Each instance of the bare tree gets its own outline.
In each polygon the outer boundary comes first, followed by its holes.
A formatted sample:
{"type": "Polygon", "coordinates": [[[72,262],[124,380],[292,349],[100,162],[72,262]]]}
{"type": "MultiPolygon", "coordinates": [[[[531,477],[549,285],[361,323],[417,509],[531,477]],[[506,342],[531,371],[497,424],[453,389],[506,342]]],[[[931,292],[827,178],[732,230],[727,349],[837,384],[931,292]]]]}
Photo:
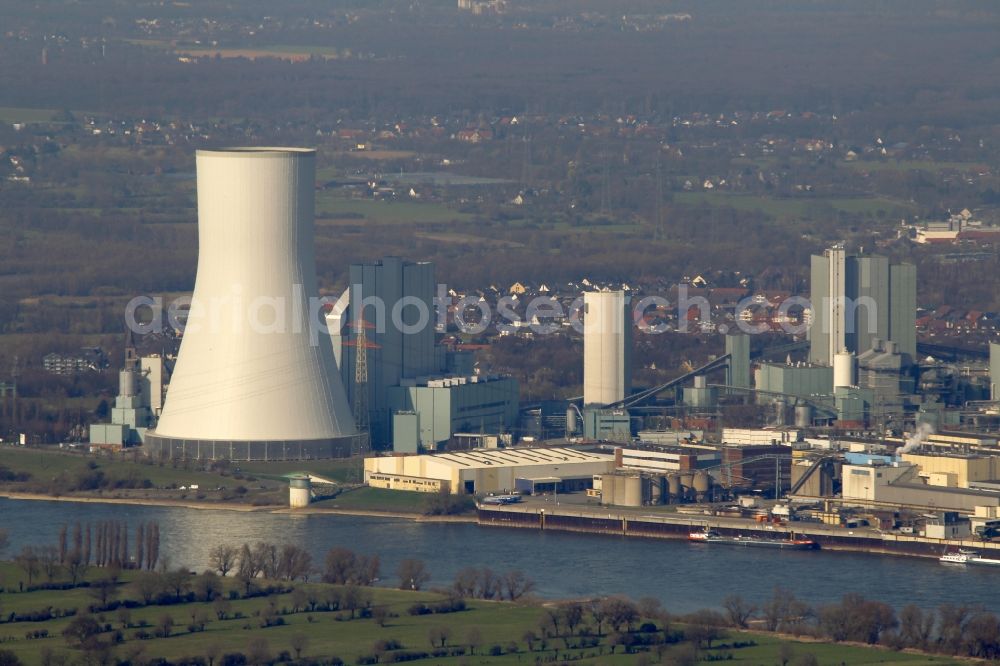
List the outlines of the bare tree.
{"type": "Polygon", "coordinates": [[[209,553],[210,562],[214,570],[224,577],[237,566],[239,551],[236,547],[226,544],[221,544],[214,547],[209,553]]]}
{"type": "Polygon", "coordinates": [[[584,609],[583,604],[576,602],[569,602],[561,605],[559,609],[562,617],[562,621],[571,635],[575,633],[577,627],[581,625],[584,615],[584,609]]]}
{"type": "Polygon", "coordinates": [[[476,595],[480,598],[485,599],[495,599],[500,593],[501,587],[501,582],[498,576],[488,567],[484,567],[479,572],[476,595]]]}
{"type": "Polygon", "coordinates": [[[446,644],[451,635],[451,631],[449,627],[445,626],[438,626],[436,627],[432,627],[428,632],[428,637],[432,647],[445,647],[446,644]]]}
{"type": "Polygon", "coordinates": [[[409,558],[405,558],[400,564],[398,571],[400,589],[407,590],[420,590],[423,585],[430,579],[430,575],[423,560],[409,558]]]}
{"type": "Polygon", "coordinates": [[[30,546],[24,546],[21,551],[15,558],[16,563],[25,573],[28,579],[28,588],[32,585],[34,577],[38,575],[40,568],[40,558],[34,547],[30,546]]]}
{"type": "Polygon", "coordinates": [[[46,577],[49,582],[53,581],[58,570],[60,560],[59,555],[59,550],[55,547],[50,545],[48,546],[43,546],[38,549],[39,560],[41,568],[46,577]]]}
{"type": "Polygon", "coordinates": [[[477,569],[470,567],[466,567],[458,572],[453,583],[453,589],[458,595],[466,598],[475,596],[477,583],[479,574],[477,569]]]}
{"type": "Polygon", "coordinates": [[[278,549],[275,544],[267,542],[257,542],[254,547],[254,554],[264,578],[276,581],[279,577],[279,558],[278,549]]]}
{"type": "Polygon", "coordinates": [[[71,579],[72,584],[75,585],[82,579],[85,574],[87,569],[87,565],[84,560],[82,551],[75,549],[66,556],[65,567],[71,579]]]}
{"type": "Polygon", "coordinates": [[[302,653],[308,645],[309,639],[304,633],[299,632],[292,635],[290,640],[290,644],[296,656],[296,660],[300,660],[302,653]]]}
{"type": "Polygon", "coordinates": [[[502,585],[508,599],[514,602],[534,590],[535,582],[524,574],[522,570],[512,570],[503,575],[502,580],[502,585]]]}
{"type": "Polygon", "coordinates": [[[476,649],[482,645],[483,640],[482,635],[478,627],[470,627],[466,635],[466,642],[469,646],[471,654],[476,655],[476,649]]]}
{"type": "Polygon", "coordinates": [[[351,550],[341,547],[334,547],[329,550],[325,557],[325,565],[322,578],[324,582],[336,584],[345,584],[352,580],[357,564],[357,555],[351,550]]]}
{"type": "Polygon", "coordinates": [[[379,557],[376,553],[375,555],[363,556],[359,557],[357,568],[355,574],[355,583],[365,586],[373,585],[379,579],[381,562],[379,557]]]}
{"type": "Polygon", "coordinates": [[[723,607],[726,612],[731,625],[738,628],[747,628],[750,619],[756,611],[756,607],[745,600],[742,596],[737,594],[727,596],[723,602],[723,607]]]}
{"type": "Polygon", "coordinates": [[[139,523],[136,529],[136,567],[142,570],[145,566],[145,547],[146,543],[145,534],[145,527],[144,523],[139,523]]]}
{"type": "Polygon", "coordinates": [[[84,562],[89,566],[92,559],[92,527],[90,523],[87,523],[84,534],[84,542],[83,546],[84,562]]]}
{"type": "Polygon", "coordinates": [[[88,594],[98,602],[100,609],[105,608],[108,604],[117,594],[117,583],[112,579],[107,577],[103,577],[92,582],[88,589],[88,594]]]}
{"type": "Polygon", "coordinates": [[[933,612],[925,612],[914,604],[909,604],[902,609],[899,616],[900,624],[900,638],[905,646],[923,650],[927,648],[934,630],[935,620],[933,612]]]}
{"type": "Polygon", "coordinates": [[[60,563],[64,563],[68,552],[67,535],[67,527],[65,524],[60,527],[58,539],[58,558],[60,563]]]}
{"type": "Polygon", "coordinates": [[[215,662],[222,656],[222,648],[217,642],[211,642],[206,645],[204,649],[205,651],[205,657],[208,663],[208,666],[215,666],[215,662]]]}
{"type": "Polygon", "coordinates": [[[270,648],[267,640],[261,637],[256,637],[249,640],[246,651],[247,662],[253,666],[262,666],[270,661],[271,657],[270,648]]]}
{"type": "Polygon", "coordinates": [[[191,585],[197,599],[201,601],[210,602],[222,593],[222,584],[218,576],[212,570],[208,570],[193,578],[191,585]]]}
{"type": "Polygon", "coordinates": [[[279,556],[278,569],[278,577],[285,580],[294,581],[299,579],[303,580],[307,580],[312,567],[312,556],[303,548],[294,544],[285,544],[281,549],[279,556]]]}
{"type": "Polygon", "coordinates": [[[141,573],[137,576],[133,583],[139,595],[147,605],[163,591],[164,587],[164,583],[160,574],[150,571],[141,573]]]}

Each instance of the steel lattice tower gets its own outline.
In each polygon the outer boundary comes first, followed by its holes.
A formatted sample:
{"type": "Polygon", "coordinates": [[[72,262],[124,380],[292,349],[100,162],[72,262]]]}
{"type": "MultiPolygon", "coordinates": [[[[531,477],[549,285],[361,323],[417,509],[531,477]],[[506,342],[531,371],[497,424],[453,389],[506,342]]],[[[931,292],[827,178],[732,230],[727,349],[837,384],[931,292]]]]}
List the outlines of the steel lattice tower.
{"type": "Polygon", "coordinates": [[[355,438],[356,444],[353,453],[357,455],[368,449],[369,428],[368,389],[368,369],[367,356],[368,344],[366,330],[366,324],[362,316],[358,316],[355,325],[355,377],[353,415],[359,435],[355,438]]]}

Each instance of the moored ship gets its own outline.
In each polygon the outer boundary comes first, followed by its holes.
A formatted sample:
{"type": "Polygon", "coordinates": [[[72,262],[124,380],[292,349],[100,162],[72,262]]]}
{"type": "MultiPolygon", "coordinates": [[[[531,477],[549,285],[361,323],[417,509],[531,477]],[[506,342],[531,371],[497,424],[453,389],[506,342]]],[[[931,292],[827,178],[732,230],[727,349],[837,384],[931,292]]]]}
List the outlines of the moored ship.
{"type": "Polygon", "coordinates": [[[975,565],[1000,566],[1000,559],[981,557],[977,551],[960,549],[956,552],[947,552],[938,559],[943,564],[975,565]]]}
{"type": "Polygon", "coordinates": [[[786,538],[773,538],[769,537],[740,535],[736,536],[724,536],[713,530],[703,530],[689,533],[688,538],[690,542],[732,545],[748,547],[756,547],[801,550],[809,550],[818,548],[818,544],[813,540],[805,538],[795,538],[794,534],[786,538]]]}

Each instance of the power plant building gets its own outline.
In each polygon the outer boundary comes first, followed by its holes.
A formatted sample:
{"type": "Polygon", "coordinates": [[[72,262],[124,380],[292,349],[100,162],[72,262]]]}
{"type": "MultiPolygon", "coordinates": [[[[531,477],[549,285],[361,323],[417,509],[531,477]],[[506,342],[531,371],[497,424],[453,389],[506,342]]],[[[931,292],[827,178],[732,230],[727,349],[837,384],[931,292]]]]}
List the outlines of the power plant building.
{"type": "Polygon", "coordinates": [[[517,381],[509,377],[491,376],[470,376],[432,379],[419,382],[403,380],[403,386],[394,386],[387,389],[385,398],[388,410],[394,415],[394,429],[393,436],[394,450],[407,453],[405,444],[414,440],[412,428],[417,427],[416,440],[423,448],[432,451],[449,440],[455,433],[468,432],[501,433],[510,431],[517,425],[519,387],[517,381]],[[415,419],[397,418],[404,414],[415,414],[415,419]]]}
{"type": "Polygon", "coordinates": [[[427,262],[413,263],[394,256],[376,262],[350,265],[350,284],[327,319],[335,355],[350,404],[355,404],[355,385],[358,348],[358,303],[361,308],[365,331],[367,360],[368,416],[371,440],[375,446],[391,442],[392,409],[388,403],[388,389],[401,385],[404,381],[441,375],[446,369],[444,351],[435,346],[434,265],[427,262]]]}
{"type": "Polygon", "coordinates": [[[631,391],[631,369],[632,325],[627,298],[624,291],[584,292],[584,312],[583,317],[584,339],[584,378],[583,395],[584,405],[604,406],[623,400],[631,391]]]}
{"type": "Polygon", "coordinates": [[[912,264],[891,264],[885,256],[848,256],[842,246],[836,246],[825,251],[823,255],[813,255],[811,262],[811,323],[809,331],[810,347],[809,361],[832,366],[836,354],[845,351],[861,354],[872,348],[876,339],[895,341],[901,352],[913,355],[916,351],[916,270],[912,264]]]}
{"type": "Polygon", "coordinates": [[[125,353],[125,365],[119,373],[119,391],[111,410],[111,423],[91,424],[89,430],[91,445],[119,448],[144,443],[148,429],[153,427],[162,407],[163,385],[163,362],[160,356],[138,357],[131,333],[129,333],[125,353]]]}
{"type": "Polygon", "coordinates": [[[989,352],[990,392],[991,400],[996,401],[1000,401],[1000,344],[996,343],[990,343],[989,352]]]}
{"type": "Polygon", "coordinates": [[[322,458],[349,455],[357,433],[329,343],[316,339],[327,332],[318,324],[314,239],[315,150],[292,148],[241,148],[197,151],[199,255],[197,273],[190,314],[160,420],[144,442],[152,455],[204,459],[271,460],[322,458]]]}
{"type": "Polygon", "coordinates": [[[517,382],[509,377],[474,375],[467,353],[448,352],[435,341],[436,324],[434,264],[426,262],[414,263],[395,257],[387,257],[372,263],[351,265],[350,284],[326,318],[332,346],[350,402],[356,406],[359,396],[366,407],[372,444],[379,449],[391,443],[394,450],[403,453],[416,453],[415,445],[433,451],[457,432],[478,432],[494,434],[512,431],[517,425],[519,390],[517,382]],[[367,396],[358,394],[358,359],[363,348],[367,367],[367,396]],[[363,342],[358,334],[364,326],[363,342]]]}

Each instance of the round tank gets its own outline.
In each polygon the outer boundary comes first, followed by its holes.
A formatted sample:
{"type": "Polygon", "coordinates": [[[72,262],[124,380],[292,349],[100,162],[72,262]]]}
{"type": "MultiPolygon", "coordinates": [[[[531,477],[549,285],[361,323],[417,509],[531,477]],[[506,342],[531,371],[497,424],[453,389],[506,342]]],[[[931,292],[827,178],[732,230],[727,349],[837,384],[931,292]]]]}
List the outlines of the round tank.
{"type": "Polygon", "coordinates": [[[693,491],[693,487],[694,473],[682,473],[680,476],[680,482],[682,489],[681,497],[686,498],[690,497],[693,491]]]}
{"type": "Polygon", "coordinates": [[[293,508],[309,506],[311,499],[311,482],[309,476],[299,475],[290,477],[289,484],[289,505],[293,508]]]}
{"type": "Polygon", "coordinates": [[[807,404],[800,404],[795,407],[795,427],[810,427],[812,424],[813,410],[811,406],[807,404]]]}
{"type": "Polygon", "coordinates": [[[657,501],[660,504],[669,504],[669,491],[667,485],[667,476],[659,476],[657,479],[658,494],[657,501]]]}
{"type": "Polygon", "coordinates": [[[786,410],[787,406],[786,401],[782,399],[779,399],[774,402],[775,414],[775,425],[781,426],[785,425],[786,419],[786,410]]]}
{"type": "Polygon", "coordinates": [[[696,493],[700,495],[708,492],[710,488],[711,482],[710,478],[707,472],[699,471],[693,476],[693,487],[696,493]]]}
{"type": "Polygon", "coordinates": [[[671,475],[667,478],[669,494],[672,498],[677,499],[681,497],[682,491],[681,481],[679,475],[671,475]]]}
{"type": "Polygon", "coordinates": [[[631,476],[629,477],[624,477],[624,505],[629,506],[642,506],[642,478],[638,476],[631,476]]]}
{"type": "Polygon", "coordinates": [[[575,407],[571,406],[566,409],[566,426],[565,430],[567,439],[576,434],[577,423],[576,420],[577,419],[575,407]]]}
{"type": "Polygon", "coordinates": [[[856,377],[856,360],[854,354],[845,350],[835,354],[833,361],[833,368],[834,388],[855,386],[857,384],[856,377]]]}

